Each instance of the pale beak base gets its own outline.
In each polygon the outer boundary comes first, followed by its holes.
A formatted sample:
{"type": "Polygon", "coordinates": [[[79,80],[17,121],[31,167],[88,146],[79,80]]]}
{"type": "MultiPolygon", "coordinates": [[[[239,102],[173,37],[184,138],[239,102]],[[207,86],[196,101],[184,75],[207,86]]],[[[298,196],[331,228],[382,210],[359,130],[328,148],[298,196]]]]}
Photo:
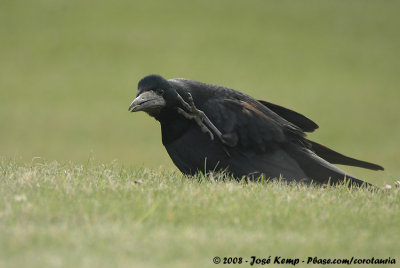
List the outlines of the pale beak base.
{"type": "Polygon", "coordinates": [[[150,114],[155,112],[161,110],[161,108],[165,107],[166,103],[162,96],[157,94],[153,91],[146,91],[135,98],[129,107],[128,111],[132,112],[143,111],[150,113],[150,114]]]}

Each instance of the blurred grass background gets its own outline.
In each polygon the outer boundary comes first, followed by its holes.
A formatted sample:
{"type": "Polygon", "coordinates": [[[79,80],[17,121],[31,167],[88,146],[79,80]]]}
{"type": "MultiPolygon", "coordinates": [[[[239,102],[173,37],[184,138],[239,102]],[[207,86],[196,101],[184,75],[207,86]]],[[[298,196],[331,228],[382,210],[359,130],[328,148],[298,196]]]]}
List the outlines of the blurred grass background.
{"type": "Polygon", "coordinates": [[[399,84],[400,34],[399,1],[211,1],[207,0],[197,1],[84,1],[40,0],[36,1],[2,0],[0,5],[0,155],[26,163],[38,156],[48,160],[84,162],[92,157],[99,162],[109,162],[115,159],[120,163],[134,167],[163,167],[175,169],[162,145],[158,123],[144,114],[131,114],[126,110],[135,95],[138,80],[146,74],[159,73],[167,78],[182,77],[228,86],[245,92],[257,98],[266,100],[291,108],[308,116],[320,125],[320,129],[310,137],[345,154],[381,164],[387,168],[384,174],[347,168],[353,174],[379,184],[399,179],[400,95],[399,84]]]}

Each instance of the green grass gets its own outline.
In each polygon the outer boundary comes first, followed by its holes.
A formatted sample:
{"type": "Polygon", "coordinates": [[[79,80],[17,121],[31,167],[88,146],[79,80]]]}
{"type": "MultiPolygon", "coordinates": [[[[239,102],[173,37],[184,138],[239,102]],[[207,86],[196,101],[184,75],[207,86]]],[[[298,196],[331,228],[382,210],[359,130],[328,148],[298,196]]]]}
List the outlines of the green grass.
{"type": "Polygon", "coordinates": [[[78,267],[82,266],[89,267],[215,267],[211,260],[215,256],[240,256],[248,258],[253,255],[264,257],[279,255],[285,257],[306,259],[310,256],[333,258],[388,258],[399,258],[398,224],[400,220],[400,187],[387,191],[371,192],[361,189],[350,190],[343,186],[328,189],[276,183],[243,183],[230,180],[222,181],[189,179],[173,171],[125,168],[116,164],[102,165],[85,165],[50,163],[38,163],[22,166],[3,159],[0,166],[0,266],[5,267],[78,267]],[[134,181],[141,180],[141,185],[134,181]]]}
{"type": "Polygon", "coordinates": [[[135,95],[138,79],[150,73],[159,73],[168,78],[182,77],[229,86],[254,96],[301,112],[319,124],[321,128],[309,137],[350,156],[384,165],[386,171],[378,172],[345,167],[345,171],[379,186],[399,180],[400,94],[400,68],[399,1],[356,0],[352,1],[289,1],[175,0],[171,1],[1,0],[0,5],[0,157],[1,161],[0,200],[0,266],[125,266],[137,265],[210,266],[212,256],[260,255],[309,256],[399,256],[399,238],[398,189],[386,192],[349,191],[343,188],[326,189],[291,186],[211,182],[199,183],[182,177],[172,163],[162,145],[158,123],[144,114],[131,114],[126,110],[135,95]],[[134,184],[134,178],[141,178],[144,184],[134,184]]]}

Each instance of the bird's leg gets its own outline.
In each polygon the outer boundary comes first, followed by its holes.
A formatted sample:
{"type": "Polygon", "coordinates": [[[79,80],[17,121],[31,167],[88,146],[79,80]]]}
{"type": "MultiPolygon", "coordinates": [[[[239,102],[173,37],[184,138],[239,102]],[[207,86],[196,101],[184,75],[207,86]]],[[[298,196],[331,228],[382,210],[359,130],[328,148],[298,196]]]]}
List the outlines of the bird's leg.
{"type": "Polygon", "coordinates": [[[219,130],[209,119],[204,112],[196,108],[191,94],[189,93],[188,92],[189,96],[188,98],[189,102],[188,104],[178,93],[178,98],[182,104],[190,113],[189,113],[178,107],[177,109],[179,113],[185,117],[186,118],[191,120],[192,119],[196,121],[196,122],[204,133],[209,133],[212,141],[214,138],[214,134],[224,143],[226,143],[223,137],[222,138],[222,134],[219,130]]]}
{"type": "Polygon", "coordinates": [[[202,132],[204,133],[208,133],[210,136],[211,140],[215,139],[213,134],[210,130],[201,120],[198,116],[199,115],[191,114],[188,113],[182,109],[178,107],[177,109],[178,113],[182,115],[186,118],[190,120],[195,120],[196,122],[200,127],[202,132]]]}

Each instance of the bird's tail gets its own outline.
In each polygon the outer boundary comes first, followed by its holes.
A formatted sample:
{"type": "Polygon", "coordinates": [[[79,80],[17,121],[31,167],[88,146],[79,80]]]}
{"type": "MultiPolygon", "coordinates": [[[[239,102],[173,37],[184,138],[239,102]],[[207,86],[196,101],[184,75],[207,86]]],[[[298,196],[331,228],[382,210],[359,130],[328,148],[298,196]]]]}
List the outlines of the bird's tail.
{"type": "Polygon", "coordinates": [[[334,185],[342,183],[346,180],[350,182],[350,185],[354,185],[361,186],[365,185],[368,186],[373,186],[373,185],[363,181],[349,174],[333,165],[326,160],[321,157],[314,152],[310,150],[304,148],[300,150],[294,150],[295,154],[293,156],[297,162],[308,178],[316,182],[324,184],[329,183],[334,185]]]}
{"type": "Polygon", "coordinates": [[[374,170],[385,170],[382,166],[364,161],[355,159],[341,154],[325,146],[315,142],[308,140],[310,142],[311,146],[311,150],[320,157],[333,164],[339,164],[364,168],[374,170]]]}

